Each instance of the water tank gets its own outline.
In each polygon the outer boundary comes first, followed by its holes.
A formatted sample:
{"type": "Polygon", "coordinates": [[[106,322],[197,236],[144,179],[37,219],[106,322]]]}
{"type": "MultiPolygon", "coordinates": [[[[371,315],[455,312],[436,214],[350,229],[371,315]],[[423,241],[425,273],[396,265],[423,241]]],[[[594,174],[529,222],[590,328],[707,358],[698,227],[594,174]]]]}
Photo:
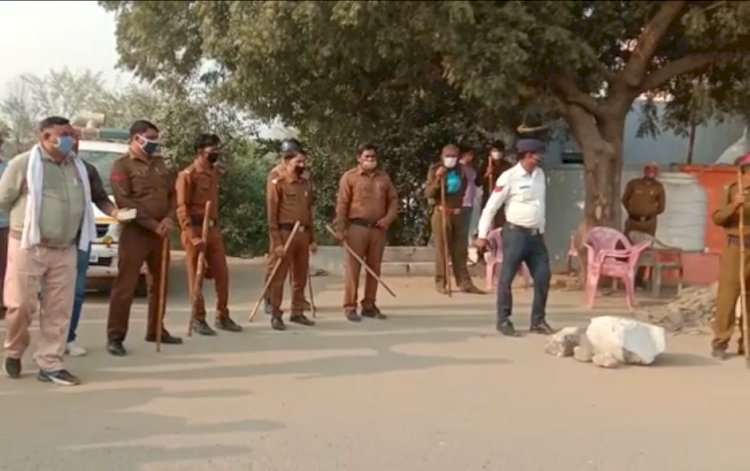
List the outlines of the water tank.
{"type": "Polygon", "coordinates": [[[708,220],[708,197],[705,190],[694,176],[680,172],[664,172],[659,177],[659,181],[663,184],[666,194],[666,209],[658,218],[656,237],[666,245],[677,247],[687,251],[704,251],[706,227],[708,220]]]}

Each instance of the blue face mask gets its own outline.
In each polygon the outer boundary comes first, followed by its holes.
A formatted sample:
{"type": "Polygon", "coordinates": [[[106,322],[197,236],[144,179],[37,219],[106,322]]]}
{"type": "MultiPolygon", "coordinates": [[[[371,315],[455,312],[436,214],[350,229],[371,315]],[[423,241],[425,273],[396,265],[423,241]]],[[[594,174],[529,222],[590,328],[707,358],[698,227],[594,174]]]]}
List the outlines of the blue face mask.
{"type": "Polygon", "coordinates": [[[58,136],[58,142],[56,146],[57,150],[61,153],[66,156],[70,154],[73,148],[74,142],[73,138],[70,136],[58,136]]]}

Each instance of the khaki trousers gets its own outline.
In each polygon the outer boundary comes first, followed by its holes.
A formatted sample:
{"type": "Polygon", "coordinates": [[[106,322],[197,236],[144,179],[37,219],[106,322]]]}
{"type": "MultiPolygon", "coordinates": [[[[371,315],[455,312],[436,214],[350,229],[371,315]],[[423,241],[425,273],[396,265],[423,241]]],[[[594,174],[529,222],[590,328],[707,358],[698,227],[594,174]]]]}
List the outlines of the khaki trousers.
{"type": "MultiPolygon", "coordinates": [[[[292,275],[292,292],[291,315],[304,314],[304,292],[308,279],[311,237],[309,232],[304,232],[297,232],[289,248],[269,286],[269,300],[273,310],[273,315],[280,316],[282,312],[280,308],[283,298],[284,284],[291,269],[292,275]]],[[[281,230],[282,244],[285,244],[290,235],[290,231],[281,230]]],[[[275,264],[279,258],[272,253],[269,263],[275,264]]]]}
{"type": "MultiPolygon", "coordinates": [[[[354,224],[350,224],[347,231],[347,242],[355,253],[361,257],[376,274],[380,275],[382,259],[386,243],[386,233],[383,229],[365,227],[354,224]]],[[[347,254],[347,262],[344,299],[343,305],[344,309],[357,309],[357,294],[360,276],[361,264],[351,255],[347,254]]],[[[362,308],[369,309],[375,306],[378,284],[377,280],[368,273],[366,277],[364,295],[361,302],[362,308]]]]}
{"type": "Polygon", "coordinates": [[[457,286],[465,289],[471,287],[473,283],[467,267],[467,260],[468,256],[463,218],[460,207],[457,212],[451,208],[446,218],[446,231],[447,240],[444,240],[442,223],[444,214],[440,208],[436,208],[432,213],[431,224],[435,248],[435,286],[446,286],[447,281],[445,277],[447,263],[451,263],[457,286]],[[446,260],[445,247],[447,243],[447,253],[450,260],[446,260]]]}
{"type": "MultiPolygon", "coordinates": [[[[740,246],[730,243],[723,251],[721,255],[715,318],[713,328],[714,332],[713,347],[726,349],[731,339],[734,329],[736,315],[735,310],[741,292],[740,281],[740,246]]],[[[746,283],[750,281],[750,249],[745,254],[746,283]]]]}
{"type": "Polygon", "coordinates": [[[65,350],[75,291],[77,255],[77,246],[60,249],[37,246],[27,249],[21,249],[21,241],[11,236],[8,241],[7,264],[5,281],[4,302],[7,308],[6,317],[6,338],[4,344],[5,354],[8,358],[21,359],[30,343],[29,327],[39,307],[39,293],[43,286],[39,319],[40,329],[40,337],[35,359],[40,369],[44,371],[56,371],[64,369],[63,356],[65,350]]]}
{"type": "MultiPolygon", "coordinates": [[[[228,300],[229,292],[229,275],[223,237],[218,227],[213,227],[208,230],[205,246],[205,259],[209,270],[214,280],[216,295],[216,318],[229,318],[228,300]]],[[[191,241],[191,234],[182,231],[181,241],[186,253],[187,276],[190,290],[194,285],[200,251],[196,250],[191,241]]],[[[202,292],[196,294],[195,307],[195,320],[205,320],[206,316],[205,300],[202,292]]]]}

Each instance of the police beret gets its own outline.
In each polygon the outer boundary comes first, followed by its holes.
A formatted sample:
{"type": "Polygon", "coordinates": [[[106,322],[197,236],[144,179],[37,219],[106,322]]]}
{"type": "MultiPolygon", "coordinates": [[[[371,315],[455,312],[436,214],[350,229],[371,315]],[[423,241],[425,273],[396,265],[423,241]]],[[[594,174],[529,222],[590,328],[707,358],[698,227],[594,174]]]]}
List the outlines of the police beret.
{"type": "Polygon", "coordinates": [[[750,152],[749,152],[744,155],[739,157],[735,160],[735,166],[746,166],[750,165],[750,152]]]}
{"type": "Polygon", "coordinates": [[[280,152],[283,156],[288,156],[293,155],[297,153],[302,152],[302,146],[300,142],[296,139],[290,138],[292,139],[286,139],[281,143],[280,152]]]}

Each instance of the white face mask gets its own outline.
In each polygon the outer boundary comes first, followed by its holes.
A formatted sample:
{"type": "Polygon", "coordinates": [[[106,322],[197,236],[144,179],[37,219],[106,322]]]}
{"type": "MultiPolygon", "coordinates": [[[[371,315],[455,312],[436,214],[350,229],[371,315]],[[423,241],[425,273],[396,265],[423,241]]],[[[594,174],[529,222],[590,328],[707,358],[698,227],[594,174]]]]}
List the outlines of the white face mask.
{"type": "Polygon", "coordinates": [[[503,156],[502,152],[498,151],[492,151],[491,154],[491,158],[494,160],[499,160],[503,158],[503,156]]]}
{"type": "Polygon", "coordinates": [[[458,158],[454,157],[446,157],[448,158],[443,158],[443,163],[446,168],[451,168],[455,167],[458,160],[458,158]]]}
{"type": "Polygon", "coordinates": [[[364,161],[359,165],[365,170],[372,170],[376,168],[377,166],[377,161],[364,161]]]}

